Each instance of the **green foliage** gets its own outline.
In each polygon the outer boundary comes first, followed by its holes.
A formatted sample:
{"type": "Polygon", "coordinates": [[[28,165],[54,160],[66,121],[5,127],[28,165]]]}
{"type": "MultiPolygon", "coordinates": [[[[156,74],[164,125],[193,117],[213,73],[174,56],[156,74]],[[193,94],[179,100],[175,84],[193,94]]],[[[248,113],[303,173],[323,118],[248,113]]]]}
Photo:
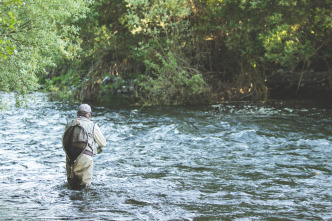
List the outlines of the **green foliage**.
{"type": "Polygon", "coordinates": [[[171,51],[184,59],[188,59],[181,52],[190,48],[186,47],[188,45],[188,41],[192,41],[192,30],[187,19],[190,14],[190,9],[184,0],[179,1],[171,0],[145,1],[126,0],[128,9],[128,13],[126,15],[126,25],[131,32],[138,40],[138,45],[132,46],[132,54],[135,59],[142,62],[146,60],[153,60],[157,63],[158,58],[156,54],[161,54],[165,57],[169,51],[171,51]]]}
{"type": "Polygon", "coordinates": [[[193,34],[193,30],[188,21],[191,11],[187,1],[164,0],[152,1],[141,1],[127,0],[128,13],[125,18],[127,26],[133,35],[140,39],[137,46],[132,48],[132,52],[133,58],[144,63],[145,71],[145,80],[140,82],[141,89],[140,93],[141,97],[153,104],[164,104],[169,105],[195,103],[202,101],[203,94],[205,95],[209,88],[206,84],[201,74],[198,70],[200,65],[195,58],[187,55],[193,53],[194,48],[190,45],[194,38],[193,34]]]}
{"type": "Polygon", "coordinates": [[[20,0],[7,0],[3,2],[2,1],[2,5],[0,5],[0,59],[7,59],[7,56],[9,56],[13,54],[15,49],[15,45],[13,45],[11,41],[12,39],[7,36],[9,36],[11,32],[15,31],[17,27],[17,25],[21,23],[21,21],[17,20],[16,13],[17,8],[21,6],[23,2],[20,0]]]}
{"type": "Polygon", "coordinates": [[[172,27],[176,26],[181,20],[181,19],[186,17],[190,14],[190,10],[187,6],[185,0],[163,0],[153,1],[143,0],[139,1],[135,0],[126,0],[128,9],[128,14],[126,15],[127,23],[129,28],[133,34],[138,34],[143,32],[153,36],[158,35],[164,32],[165,35],[172,34],[172,27]]]}
{"type": "Polygon", "coordinates": [[[208,87],[200,73],[193,73],[192,69],[189,68],[187,69],[179,67],[176,59],[173,53],[169,52],[166,58],[158,54],[161,64],[157,64],[153,62],[146,60],[145,62],[147,69],[154,75],[150,76],[147,76],[145,80],[140,83],[145,101],[153,104],[164,105],[193,104],[203,102],[206,97],[208,91],[208,87]]]}
{"type": "Polygon", "coordinates": [[[23,96],[23,102],[25,94],[38,88],[38,76],[47,74],[49,68],[55,67],[58,62],[67,59],[72,59],[80,48],[79,43],[75,37],[78,27],[66,25],[68,21],[84,17],[89,1],[81,0],[82,1],[70,0],[33,0],[35,1],[27,0],[23,1],[17,0],[8,0],[0,4],[0,11],[2,15],[0,19],[0,90],[13,91],[23,96]]]}
{"type": "Polygon", "coordinates": [[[292,27],[288,25],[283,25],[277,27],[266,35],[262,35],[265,50],[266,50],[265,56],[269,60],[280,63],[283,66],[295,67],[300,61],[307,61],[311,55],[316,51],[312,46],[310,41],[301,42],[300,36],[298,36],[297,27],[292,27]]]}
{"type": "Polygon", "coordinates": [[[279,68],[294,70],[329,70],[332,57],[332,13],[330,0],[309,1],[305,0],[160,0],[26,0],[2,0],[0,4],[0,89],[24,95],[39,87],[38,83],[42,84],[58,99],[88,99],[93,100],[101,94],[114,94],[123,86],[137,89],[133,94],[144,102],[148,101],[154,104],[180,104],[206,101],[214,96],[208,96],[211,86],[225,95],[224,84],[232,85],[231,90],[236,90],[246,98],[261,99],[267,95],[265,83],[270,73],[279,68]],[[114,80],[105,85],[100,84],[103,78],[115,76],[122,80],[114,80]]]}
{"type": "MultiPolygon", "coordinates": [[[[222,71],[225,80],[233,82],[241,89],[253,86],[255,88],[261,87],[258,91],[266,91],[264,82],[268,74],[279,68],[294,70],[304,70],[310,68],[318,70],[325,70],[329,68],[329,60],[331,60],[331,16],[331,4],[329,0],[314,1],[298,0],[294,1],[290,0],[275,1],[271,0],[250,0],[246,1],[238,0],[232,1],[228,0],[218,1],[214,0],[204,1],[197,0],[192,2],[193,14],[191,18],[192,24],[196,29],[195,33],[199,38],[200,48],[208,53],[208,57],[202,57],[204,63],[209,64],[209,72],[217,72],[222,71]]],[[[257,97],[255,93],[251,93],[252,97],[257,97]]],[[[263,93],[261,98],[265,97],[263,93]]]]}
{"type": "Polygon", "coordinates": [[[45,79],[44,84],[45,90],[51,92],[51,98],[57,100],[73,100],[75,99],[74,95],[76,87],[78,87],[82,84],[82,80],[77,73],[73,72],[73,70],[70,70],[70,71],[62,75],[57,76],[50,79],[45,79]]]}
{"type": "Polygon", "coordinates": [[[312,3],[305,1],[279,1],[276,10],[272,15],[268,16],[268,21],[275,25],[272,26],[264,32],[260,33],[260,39],[262,40],[265,51],[265,57],[269,61],[275,62],[283,67],[287,67],[291,69],[295,68],[300,64],[307,64],[305,68],[308,68],[312,62],[312,57],[317,55],[326,53],[323,46],[328,44],[331,33],[331,24],[329,20],[332,11],[327,12],[324,6],[323,8],[318,4],[312,3]],[[298,16],[291,16],[294,14],[298,16]]]}

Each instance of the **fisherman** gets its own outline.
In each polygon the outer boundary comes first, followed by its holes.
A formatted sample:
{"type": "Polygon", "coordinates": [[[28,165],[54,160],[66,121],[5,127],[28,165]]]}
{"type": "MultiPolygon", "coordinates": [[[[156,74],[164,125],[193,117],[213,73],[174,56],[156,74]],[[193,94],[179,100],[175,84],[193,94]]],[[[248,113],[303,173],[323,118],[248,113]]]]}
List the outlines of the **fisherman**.
{"type": "Polygon", "coordinates": [[[101,148],[106,146],[106,140],[97,124],[92,122],[90,119],[92,113],[91,108],[88,104],[81,104],[78,109],[77,118],[68,123],[67,123],[64,135],[63,136],[63,147],[66,153],[66,162],[67,180],[69,184],[72,188],[88,188],[91,184],[93,173],[93,155],[101,152],[101,148]],[[74,128],[78,128],[79,125],[80,132],[75,132],[74,128]]]}

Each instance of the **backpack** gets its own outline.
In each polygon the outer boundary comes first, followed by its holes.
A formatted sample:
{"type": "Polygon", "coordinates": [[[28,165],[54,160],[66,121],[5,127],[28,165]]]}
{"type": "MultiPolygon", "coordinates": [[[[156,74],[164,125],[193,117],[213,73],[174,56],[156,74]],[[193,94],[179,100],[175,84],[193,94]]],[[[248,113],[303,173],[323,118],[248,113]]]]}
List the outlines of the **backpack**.
{"type": "Polygon", "coordinates": [[[65,132],[63,136],[63,147],[69,160],[69,165],[72,166],[80,155],[84,152],[88,145],[88,132],[78,123],[76,123],[76,124],[69,127],[65,132]]]}

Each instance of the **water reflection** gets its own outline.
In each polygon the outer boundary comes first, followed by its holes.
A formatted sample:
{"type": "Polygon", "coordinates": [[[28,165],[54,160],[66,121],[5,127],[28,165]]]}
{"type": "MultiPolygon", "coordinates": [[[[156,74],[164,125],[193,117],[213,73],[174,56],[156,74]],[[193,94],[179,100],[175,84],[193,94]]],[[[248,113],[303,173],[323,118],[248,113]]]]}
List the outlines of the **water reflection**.
{"type": "Polygon", "coordinates": [[[45,95],[37,94],[36,100],[30,103],[29,108],[14,108],[1,112],[0,167],[0,219],[5,220],[40,219],[45,220],[203,220],[279,220],[327,220],[332,217],[331,168],[332,147],[331,136],[332,108],[306,104],[289,105],[274,103],[268,104],[232,103],[203,107],[188,107],[176,108],[146,107],[142,109],[118,108],[95,106],[93,119],[100,124],[109,144],[102,154],[95,156],[95,168],[92,188],[87,190],[71,190],[66,183],[64,153],[61,147],[61,137],[67,120],[75,116],[77,105],[55,102],[48,102],[45,95]]]}

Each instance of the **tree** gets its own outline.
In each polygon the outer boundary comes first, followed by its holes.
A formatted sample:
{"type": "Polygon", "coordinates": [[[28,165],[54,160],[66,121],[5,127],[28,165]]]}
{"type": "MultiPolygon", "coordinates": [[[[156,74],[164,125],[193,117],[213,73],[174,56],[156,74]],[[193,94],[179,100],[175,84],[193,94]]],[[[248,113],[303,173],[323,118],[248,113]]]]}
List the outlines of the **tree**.
{"type": "Polygon", "coordinates": [[[47,74],[47,67],[56,66],[56,63],[63,58],[72,59],[80,48],[79,42],[77,38],[78,27],[67,25],[68,20],[76,20],[83,17],[87,11],[91,1],[82,0],[78,1],[72,0],[6,0],[0,3],[0,10],[2,15],[0,23],[0,46],[1,44],[0,53],[0,90],[13,91],[18,95],[22,95],[23,97],[17,99],[17,105],[24,101],[24,97],[28,92],[38,87],[38,75],[47,74]]]}
{"type": "Polygon", "coordinates": [[[133,35],[140,39],[137,46],[132,48],[132,54],[134,58],[144,63],[145,67],[144,76],[140,83],[141,98],[153,104],[162,104],[167,105],[196,103],[206,101],[207,93],[209,92],[209,88],[204,79],[200,70],[202,67],[199,59],[196,59],[194,46],[195,38],[193,30],[189,23],[189,17],[191,13],[190,5],[187,0],[166,0],[144,1],[126,0],[128,3],[128,12],[126,16],[127,26],[133,35]]]}
{"type": "Polygon", "coordinates": [[[332,57],[331,45],[332,25],[331,20],[332,6],[329,0],[312,1],[308,0],[283,0],[279,1],[269,0],[210,0],[206,1],[198,0],[191,0],[193,11],[190,21],[192,26],[196,27],[196,34],[199,38],[200,48],[207,52],[207,58],[204,62],[208,70],[221,75],[220,79],[226,80],[234,84],[244,96],[256,99],[265,98],[267,90],[265,82],[272,71],[281,68],[291,70],[304,70],[310,68],[317,70],[327,70],[332,57]]]}
{"type": "MultiPolygon", "coordinates": [[[[39,61],[47,61],[48,57],[51,62],[42,67],[57,67],[43,77],[52,90],[83,100],[95,100],[105,93],[114,94],[128,81],[135,89],[135,97],[154,104],[180,104],[207,101],[211,98],[264,99],[267,95],[267,83],[270,73],[277,69],[302,70],[310,68],[317,70],[326,70],[330,68],[332,23],[331,16],[331,4],[329,0],[279,0],[150,0],[99,0],[90,5],[88,11],[84,9],[88,16],[69,15],[54,17],[54,22],[49,24],[54,34],[47,50],[37,50],[44,57],[39,61]],[[217,95],[208,96],[211,86],[217,95]],[[64,56],[72,60],[66,61],[64,56]],[[102,79],[112,79],[106,82],[102,79]]],[[[49,68],[41,68],[38,73],[48,72],[49,68]]],[[[24,22],[14,24],[19,28],[24,22]]]]}

